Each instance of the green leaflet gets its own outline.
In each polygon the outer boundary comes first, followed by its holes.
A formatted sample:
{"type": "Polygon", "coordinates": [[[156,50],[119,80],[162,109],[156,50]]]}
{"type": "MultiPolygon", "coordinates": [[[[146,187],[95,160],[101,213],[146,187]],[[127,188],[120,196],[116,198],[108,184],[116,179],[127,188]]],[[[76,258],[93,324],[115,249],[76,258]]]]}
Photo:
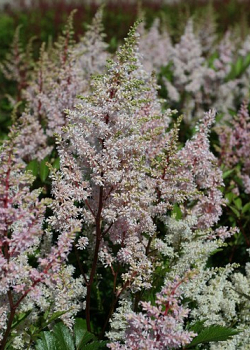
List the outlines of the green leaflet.
{"type": "Polygon", "coordinates": [[[204,328],[203,327],[203,322],[198,323],[200,324],[196,324],[192,327],[189,329],[195,331],[193,332],[198,332],[198,335],[194,338],[190,344],[186,346],[187,350],[199,344],[205,344],[211,342],[225,341],[232,338],[232,336],[236,335],[240,333],[239,331],[234,329],[225,327],[218,325],[212,325],[208,327],[204,328]]]}
{"type": "Polygon", "coordinates": [[[41,336],[41,339],[38,339],[37,342],[35,349],[38,350],[52,350],[56,349],[56,340],[52,333],[50,332],[43,332],[41,336]]]}
{"type": "Polygon", "coordinates": [[[104,348],[108,341],[98,341],[95,336],[86,330],[86,324],[85,320],[77,318],[75,322],[74,331],[73,336],[69,329],[61,322],[56,324],[53,328],[51,332],[42,332],[40,339],[37,341],[35,349],[38,350],[93,350],[104,348]]]}
{"type": "Polygon", "coordinates": [[[73,338],[71,335],[69,330],[62,322],[58,323],[53,327],[53,334],[56,340],[56,349],[61,350],[74,350],[75,348],[73,338]]]}
{"type": "Polygon", "coordinates": [[[47,165],[48,159],[47,157],[40,162],[40,167],[39,171],[40,175],[40,180],[41,178],[42,182],[46,182],[45,181],[47,178],[49,174],[49,167],[47,165]]]}

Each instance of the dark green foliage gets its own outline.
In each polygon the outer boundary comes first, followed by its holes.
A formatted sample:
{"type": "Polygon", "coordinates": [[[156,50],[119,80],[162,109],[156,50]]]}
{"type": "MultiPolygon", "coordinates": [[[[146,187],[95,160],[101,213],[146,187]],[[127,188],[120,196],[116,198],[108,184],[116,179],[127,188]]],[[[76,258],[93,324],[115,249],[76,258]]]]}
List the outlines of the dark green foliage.
{"type": "Polygon", "coordinates": [[[204,327],[204,322],[201,321],[196,323],[196,324],[189,328],[189,330],[191,330],[198,334],[192,341],[192,342],[184,348],[188,349],[192,349],[196,346],[200,344],[206,344],[212,342],[216,342],[229,340],[230,339],[235,335],[239,334],[240,332],[235,330],[235,329],[225,327],[218,325],[212,325],[208,327],[204,327]]]}
{"type": "Polygon", "coordinates": [[[42,333],[37,341],[35,349],[38,350],[74,350],[91,350],[103,349],[107,342],[105,341],[98,341],[97,338],[86,330],[86,322],[82,319],[76,319],[74,327],[73,334],[71,332],[62,322],[56,324],[50,332],[48,331],[42,333]]]}

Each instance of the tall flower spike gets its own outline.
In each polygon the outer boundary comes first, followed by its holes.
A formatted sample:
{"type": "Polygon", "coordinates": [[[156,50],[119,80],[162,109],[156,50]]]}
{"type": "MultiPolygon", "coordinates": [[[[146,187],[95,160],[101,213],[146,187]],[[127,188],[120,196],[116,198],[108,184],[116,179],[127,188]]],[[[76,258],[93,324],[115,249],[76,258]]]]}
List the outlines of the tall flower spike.
{"type": "Polygon", "coordinates": [[[221,160],[225,166],[229,169],[233,167],[237,164],[241,164],[242,169],[240,174],[242,178],[246,193],[250,193],[250,162],[249,158],[250,150],[250,119],[248,111],[248,105],[245,103],[243,103],[240,109],[231,126],[222,127],[218,128],[218,133],[219,133],[221,160]]]}
{"type": "MultiPolygon", "coordinates": [[[[21,312],[31,311],[30,319],[38,317],[35,312],[48,310],[49,314],[55,310],[70,311],[63,317],[67,324],[72,325],[71,316],[79,310],[79,301],[80,295],[86,293],[81,279],[73,279],[73,271],[71,266],[65,267],[64,262],[68,252],[65,240],[60,243],[64,245],[64,254],[63,259],[57,259],[62,249],[59,244],[56,248],[48,244],[46,250],[43,243],[50,241],[51,232],[43,230],[44,215],[47,205],[52,201],[48,199],[39,200],[40,190],[30,190],[34,177],[25,171],[26,164],[21,159],[17,145],[17,139],[19,131],[17,127],[13,126],[8,139],[0,149],[0,278],[0,322],[1,326],[0,337],[0,348],[4,349],[9,336],[12,331],[12,324],[15,317],[21,312]],[[78,287],[75,291],[67,285],[69,282],[78,287]],[[67,292],[62,292],[67,287],[67,292]]],[[[32,322],[27,317],[26,322],[32,322]]],[[[23,349],[27,345],[23,344],[23,349]]]]}
{"type": "Polygon", "coordinates": [[[33,176],[25,172],[25,165],[20,159],[15,143],[17,131],[14,126],[10,134],[10,140],[5,142],[1,149],[0,168],[0,251],[0,306],[5,309],[5,315],[8,315],[7,324],[3,327],[1,336],[2,340],[2,344],[5,344],[10,331],[14,316],[20,304],[27,294],[33,292],[42,279],[42,272],[29,264],[29,256],[35,252],[41,242],[43,217],[46,206],[46,200],[39,201],[38,197],[41,191],[37,190],[30,191],[29,188],[33,181],[33,176]]]}
{"type": "Polygon", "coordinates": [[[76,59],[74,51],[75,44],[73,38],[73,20],[74,10],[69,17],[68,22],[62,34],[55,45],[50,51],[46,50],[45,43],[41,46],[39,59],[32,74],[32,79],[23,94],[27,102],[26,109],[22,116],[23,125],[19,139],[20,143],[20,147],[24,146],[22,149],[22,155],[24,159],[28,161],[33,158],[42,159],[51,152],[52,148],[47,145],[52,143],[50,139],[56,133],[60,134],[61,128],[66,125],[67,121],[64,110],[73,107],[76,101],[76,96],[84,91],[84,87],[87,83],[82,80],[77,66],[75,62],[76,59]],[[28,141],[28,146],[23,144],[28,141]],[[40,133],[41,137],[36,136],[40,133]]]}
{"type": "MultiPolygon", "coordinates": [[[[172,282],[168,282],[166,286],[156,296],[155,307],[149,302],[141,302],[143,312],[137,313],[131,311],[124,314],[122,316],[127,322],[127,328],[124,335],[125,343],[118,341],[108,344],[108,347],[113,350],[140,349],[155,350],[166,349],[177,349],[190,343],[192,339],[196,334],[193,332],[188,332],[183,329],[184,319],[188,314],[189,310],[182,307],[180,303],[181,297],[181,293],[178,288],[183,281],[179,278],[177,278],[172,282]]],[[[112,337],[114,331],[109,333],[109,336],[112,337]]]]}
{"type": "Polygon", "coordinates": [[[79,224],[85,224],[79,237],[84,237],[77,245],[80,249],[90,241],[89,248],[91,261],[88,276],[84,276],[87,286],[86,313],[88,328],[90,330],[90,293],[99,262],[111,269],[114,277],[114,289],[117,301],[121,293],[128,288],[134,291],[150,287],[151,261],[146,255],[147,240],[141,233],[147,233],[150,237],[154,233],[155,227],[148,208],[155,199],[154,189],[148,180],[145,170],[148,166],[148,159],[144,156],[150,148],[151,143],[142,130],[146,121],[153,129],[157,130],[158,125],[155,121],[160,120],[160,134],[165,137],[165,128],[169,118],[161,114],[160,105],[156,103],[156,93],[152,93],[150,85],[151,79],[143,69],[139,60],[138,45],[138,36],[135,25],[130,31],[125,43],[119,50],[116,56],[116,60],[108,62],[106,74],[92,77],[91,86],[92,94],[82,98],[82,102],[73,110],[68,110],[68,126],[64,131],[58,143],[58,149],[61,165],[61,171],[52,186],[56,201],[54,215],[50,224],[58,230],[60,242],[60,235],[70,231],[70,227],[75,226],[75,220],[80,220],[79,224]],[[126,270],[121,276],[123,282],[118,290],[116,284],[119,267],[126,270]],[[113,263],[118,267],[118,271],[114,270],[113,263]],[[63,219],[63,227],[60,227],[63,219]]]}
{"type": "Polygon", "coordinates": [[[198,38],[195,36],[193,28],[193,21],[191,18],[186,25],[185,31],[180,40],[180,42],[175,45],[173,49],[172,59],[173,65],[172,69],[173,71],[173,84],[166,80],[166,84],[169,99],[173,101],[178,101],[181,95],[187,96],[183,100],[184,116],[184,121],[191,123],[194,116],[194,112],[202,102],[201,87],[203,86],[205,78],[209,72],[208,68],[205,63],[205,59],[202,55],[201,45],[198,38]]]}
{"type": "Polygon", "coordinates": [[[162,66],[167,66],[170,61],[172,53],[172,45],[170,37],[166,29],[162,29],[162,33],[160,33],[160,19],[156,18],[153,23],[148,32],[142,24],[140,26],[140,33],[141,37],[139,45],[141,56],[142,54],[142,62],[145,70],[150,73],[154,70],[158,73],[162,66]]]}
{"type": "Polygon", "coordinates": [[[85,82],[86,86],[82,92],[88,92],[89,88],[90,78],[92,74],[98,74],[103,72],[109,55],[107,49],[108,49],[108,45],[104,40],[105,37],[103,23],[102,25],[103,11],[103,6],[101,6],[96,13],[90,25],[88,25],[86,32],[74,49],[74,53],[76,61],[75,64],[78,69],[82,79],[85,82]]]}
{"type": "Polygon", "coordinates": [[[180,158],[190,172],[196,184],[198,190],[204,193],[197,197],[198,201],[192,210],[193,215],[197,216],[199,228],[207,228],[213,226],[214,223],[218,222],[219,218],[222,213],[222,206],[224,202],[220,188],[223,184],[222,173],[217,164],[218,162],[214,155],[209,149],[209,142],[208,137],[212,123],[214,122],[215,115],[215,111],[212,110],[207,113],[205,113],[203,118],[197,128],[197,132],[191,140],[187,142],[184,148],[180,152],[180,158]]]}
{"type": "Polygon", "coordinates": [[[13,105],[21,100],[22,96],[23,89],[27,87],[31,72],[34,64],[32,54],[32,44],[34,37],[30,39],[26,47],[26,50],[23,48],[20,42],[20,32],[21,26],[18,26],[16,29],[11,47],[10,53],[8,53],[4,62],[0,64],[0,69],[3,73],[6,79],[15,81],[17,84],[17,94],[16,101],[13,101],[13,105]]]}

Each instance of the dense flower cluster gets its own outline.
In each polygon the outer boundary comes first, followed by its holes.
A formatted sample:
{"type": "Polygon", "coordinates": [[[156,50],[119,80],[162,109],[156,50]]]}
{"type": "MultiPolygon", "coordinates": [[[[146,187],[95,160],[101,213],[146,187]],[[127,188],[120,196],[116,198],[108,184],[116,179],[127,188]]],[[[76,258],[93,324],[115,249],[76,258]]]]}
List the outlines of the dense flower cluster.
{"type": "Polygon", "coordinates": [[[13,127],[9,136],[11,138],[1,147],[0,170],[1,175],[0,182],[0,243],[1,247],[0,256],[0,287],[1,331],[0,336],[2,341],[1,346],[5,345],[14,319],[17,312],[31,312],[33,308],[40,310],[52,309],[66,310],[69,305],[72,309],[65,319],[69,318],[79,310],[78,302],[75,297],[84,292],[84,288],[79,284],[80,280],[73,282],[72,277],[72,268],[63,266],[62,260],[59,266],[55,265],[59,245],[50,252],[40,249],[42,243],[48,239],[46,231],[43,230],[44,212],[50,200],[45,199],[39,200],[40,190],[29,190],[34,179],[32,175],[25,171],[26,164],[21,160],[20,153],[17,148],[16,140],[19,130],[13,127]],[[75,291],[66,284],[71,283],[78,283],[79,290],[75,291]],[[59,289],[67,289],[60,298],[59,289]],[[44,265],[44,253],[49,257],[44,265]],[[36,263],[31,263],[31,256],[36,263]],[[65,301],[65,295],[68,296],[65,301]]]}
{"type": "Polygon", "coordinates": [[[246,193],[249,194],[250,192],[250,162],[249,158],[250,150],[250,119],[247,105],[243,104],[240,109],[237,115],[233,121],[231,126],[227,126],[218,128],[218,130],[220,141],[220,153],[221,161],[229,170],[238,164],[241,164],[242,168],[241,176],[246,193]]]}
{"type": "MultiPolygon", "coordinates": [[[[219,128],[219,160],[213,155],[210,145],[211,130],[216,121],[215,105],[227,120],[237,94],[247,93],[248,68],[231,79],[233,65],[236,60],[232,43],[235,39],[229,31],[217,44],[212,19],[208,18],[207,32],[190,20],[186,24],[185,32],[174,45],[157,18],[148,32],[143,24],[137,23],[130,29],[128,36],[112,58],[104,41],[102,21],[101,7],[79,43],[73,41],[72,13],[63,34],[54,46],[41,46],[39,61],[23,63],[27,58],[18,42],[18,30],[14,41],[12,55],[1,66],[6,78],[16,80],[18,93],[14,103],[23,99],[25,108],[1,149],[0,157],[0,310],[1,350],[11,336],[14,349],[23,348],[34,341],[29,332],[30,323],[39,323],[41,312],[50,315],[57,311],[66,325],[73,329],[74,317],[81,308],[85,310],[86,328],[90,333],[93,329],[93,301],[95,293],[107,308],[102,314],[102,335],[108,337],[110,349],[173,349],[187,346],[197,334],[188,328],[199,320],[207,326],[218,324],[244,330],[226,343],[229,349],[243,349],[246,344],[245,338],[249,332],[249,265],[245,274],[235,271],[237,264],[228,264],[220,268],[212,267],[209,259],[214,253],[223,249],[226,240],[240,232],[233,224],[231,228],[218,224],[226,203],[222,191],[224,184],[220,163],[228,169],[240,164],[240,177],[246,193],[250,193],[249,132],[249,116],[246,104],[242,105],[237,117],[228,126],[219,128]],[[45,162],[44,158],[52,160],[57,156],[60,162],[59,171],[48,165],[50,176],[45,190],[31,189],[34,177],[24,169],[32,159],[45,162]],[[158,98],[157,73],[167,94],[168,104],[181,107],[186,125],[195,126],[189,139],[182,144],[178,141],[181,117],[176,117],[177,111],[164,107],[166,102],[158,98]],[[16,328],[12,326],[18,315],[27,314],[27,319],[16,328]],[[47,190],[54,199],[41,199],[47,190]]],[[[239,50],[243,61],[249,53],[249,36],[239,50]]],[[[212,350],[224,346],[217,343],[206,345],[212,350]]]]}
{"type": "MultiPolygon", "coordinates": [[[[111,349],[146,349],[150,350],[157,349],[175,349],[190,343],[192,339],[196,334],[193,332],[183,331],[183,318],[187,317],[188,313],[188,309],[184,309],[180,304],[181,295],[178,289],[179,285],[184,281],[176,278],[172,283],[169,282],[156,296],[155,307],[148,302],[141,302],[144,313],[136,313],[132,311],[122,314],[127,320],[127,328],[124,335],[125,343],[121,344],[118,342],[111,343],[107,346],[111,349]]],[[[112,332],[110,336],[112,339],[112,332]]]]}

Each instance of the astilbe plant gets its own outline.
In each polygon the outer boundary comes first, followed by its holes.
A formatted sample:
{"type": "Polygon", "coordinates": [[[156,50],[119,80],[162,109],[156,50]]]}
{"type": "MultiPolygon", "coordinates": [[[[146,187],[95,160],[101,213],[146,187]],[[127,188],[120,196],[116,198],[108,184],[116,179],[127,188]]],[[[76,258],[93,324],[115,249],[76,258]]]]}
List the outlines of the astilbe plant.
{"type": "MultiPolygon", "coordinates": [[[[171,185],[174,193],[174,200],[170,194],[170,189],[161,195],[158,187],[158,198],[168,203],[168,208],[171,208],[171,203],[175,203],[180,210],[173,211],[172,216],[166,214],[166,206],[157,220],[164,224],[164,229],[158,230],[150,240],[149,252],[157,251],[158,258],[157,263],[157,271],[163,275],[166,284],[173,284],[176,276],[185,276],[187,270],[193,270],[195,278],[187,280],[182,287],[182,292],[185,297],[197,303],[204,299],[203,295],[206,295],[207,286],[216,276],[217,271],[207,267],[208,258],[214,251],[222,246],[225,239],[234,234],[236,230],[228,230],[225,226],[214,230],[213,228],[221,213],[222,197],[220,190],[222,183],[222,173],[218,168],[214,157],[210,151],[208,139],[209,131],[214,120],[215,112],[206,113],[197,130],[197,134],[178,152],[164,159],[166,173],[162,179],[171,185]],[[176,172],[180,172],[180,176],[175,183],[170,181],[176,172]],[[169,170],[170,158],[173,162],[173,155],[175,159],[174,165],[169,170]],[[187,199],[183,193],[189,193],[187,199]],[[202,167],[197,166],[201,163],[202,167]]],[[[123,294],[121,302],[111,321],[111,331],[107,334],[112,343],[111,348],[129,348],[132,343],[135,349],[141,346],[143,339],[138,334],[139,329],[147,338],[147,333],[153,346],[147,349],[155,348],[160,349],[164,348],[153,335],[156,330],[152,324],[161,320],[155,319],[149,320],[147,314],[136,314],[134,310],[136,303],[128,294],[123,294]],[[134,322],[139,319],[142,321],[141,326],[136,323],[138,330],[133,327],[134,322]],[[125,345],[121,344],[125,341],[125,345]]],[[[189,318],[194,323],[199,313],[205,318],[201,311],[203,306],[199,304],[200,311],[195,306],[189,318]]],[[[167,335],[163,341],[170,342],[172,347],[179,347],[181,343],[171,344],[170,329],[167,335]]],[[[231,273],[234,266],[228,266],[223,272],[225,276],[228,269],[231,273]]],[[[218,303],[214,300],[213,308],[218,309],[218,303]]],[[[173,138],[169,137],[172,142],[171,149],[174,149],[173,138]]],[[[183,338],[188,339],[188,334],[184,332],[183,338]]],[[[159,208],[159,204],[154,207],[159,208]]],[[[139,294],[141,298],[144,294],[139,294]]],[[[151,215],[155,214],[152,210],[151,215]]],[[[166,324],[167,320],[162,322],[166,324]]]]}
{"type": "Polygon", "coordinates": [[[32,44],[34,37],[30,39],[25,49],[20,41],[20,34],[21,26],[17,26],[11,47],[10,51],[7,55],[5,60],[0,64],[0,71],[4,74],[5,78],[16,83],[17,85],[17,96],[13,97],[8,96],[13,104],[17,102],[21,101],[23,91],[27,86],[33,70],[34,63],[34,59],[32,55],[32,44]]]}
{"type": "MultiPolygon", "coordinates": [[[[167,99],[170,105],[182,110],[184,115],[184,121],[192,127],[204,110],[214,108],[225,117],[221,120],[231,119],[230,114],[230,110],[235,110],[235,103],[237,99],[248,96],[249,92],[249,57],[248,42],[247,37],[243,46],[239,46],[238,37],[227,31],[221,39],[216,33],[216,37],[209,36],[210,41],[208,52],[205,49],[202,40],[206,38],[206,31],[201,31],[199,24],[195,31],[195,24],[192,18],[187,22],[184,32],[179,41],[172,47],[170,57],[166,55],[165,63],[161,65],[166,67],[161,71],[161,80],[167,95],[167,99]]],[[[155,53],[158,49],[162,51],[161,44],[155,43],[155,53]]]]}
{"type": "Polygon", "coordinates": [[[86,31],[83,37],[81,37],[79,43],[76,44],[74,50],[75,60],[75,64],[78,68],[79,73],[81,77],[81,81],[84,81],[86,85],[81,93],[86,92],[84,93],[89,93],[89,84],[91,75],[103,72],[106,65],[106,61],[110,55],[108,52],[108,44],[104,41],[105,37],[104,28],[102,23],[103,15],[103,5],[97,11],[93,19],[91,24],[86,27],[86,31]]]}
{"type": "Polygon", "coordinates": [[[198,190],[202,192],[202,194],[197,196],[197,203],[192,207],[191,212],[197,219],[197,227],[202,229],[212,227],[216,223],[217,223],[222,213],[222,206],[225,204],[220,187],[223,186],[222,173],[218,166],[218,161],[210,150],[209,135],[211,127],[215,120],[215,110],[208,112],[210,113],[205,113],[203,118],[197,127],[197,131],[193,138],[187,141],[184,148],[180,152],[180,157],[182,161],[189,169],[198,190]]]}
{"type": "Polygon", "coordinates": [[[147,143],[141,132],[142,125],[145,121],[158,119],[158,115],[142,114],[143,108],[147,109],[151,99],[146,97],[149,90],[144,71],[139,63],[136,43],[137,39],[134,27],[130,32],[125,44],[119,51],[115,62],[110,61],[107,74],[92,79],[92,94],[82,100],[75,110],[68,111],[69,124],[59,139],[58,149],[62,171],[55,178],[53,189],[56,198],[54,216],[50,223],[60,231],[62,227],[61,219],[65,220],[62,226],[69,227],[77,220],[83,225],[82,234],[75,246],[82,250],[88,245],[91,260],[87,262],[88,272],[84,275],[87,288],[86,309],[86,317],[88,329],[90,330],[90,300],[92,287],[96,276],[97,268],[100,263],[109,268],[113,277],[114,300],[111,306],[111,313],[121,293],[128,288],[134,291],[150,287],[150,279],[152,263],[146,256],[147,239],[141,235],[144,232],[151,236],[156,228],[148,211],[148,206],[155,198],[154,193],[147,183],[147,177],[145,171],[146,166],[144,156],[147,143]],[[80,204],[75,205],[76,201],[80,204]]]}
{"type": "MultiPolygon", "coordinates": [[[[210,325],[213,321],[231,325],[230,311],[223,319],[221,312],[226,304],[216,300],[216,292],[209,300],[208,295],[219,284],[220,291],[235,288],[227,279],[234,267],[230,265],[220,271],[207,267],[209,256],[224,244],[224,240],[236,231],[223,227],[216,228],[224,203],[220,189],[223,185],[222,173],[218,168],[217,160],[209,149],[209,133],[216,114],[212,109],[202,117],[194,135],[181,149],[178,140],[180,117],[169,132],[168,130],[174,110],[163,111],[157,92],[156,78],[145,71],[141,62],[136,25],[131,29],[124,45],[120,47],[114,60],[108,60],[106,73],[90,77],[90,72],[102,70],[106,44],[101,41],[99,53],[104,55],[95,60],[89,49],[101,31],[100,12],[98,13],[84,40],[76,47],[72,39],[72,16],[56,47],[46,50],[43,45],[33,78],[25,93],[28,104],[22,118],[22,129],[17,133],[15,127],[3,149],[1,190],[2,206],[1,239],[3,299],[1,306],[1,316],[3,332],[3,348],[9,335],[16,336],[15,349],[31,342],[10,328],[17,313],[34,311],[26,323],[38,320],[40,311],[69,311],[61,318],[72,329],[74,315],[81,309],[83,297],[88,332],[92,330],[95,323],[92,300],[96,291],[104,298],[105,310],[101,316],[102,330],[95,331],[103,337],[111,320],[111,331],[107,334],[114,349],[137,348],[153,349],[176,348],[189,344],[195,333],[185,328],[186,316],[193,324],[200,316],[210,325]],[[50,143],[55,131],[58,154],[60,158],[60,171],[51,170],[53,200],[50,205],[54,213],[45,221],[48,228],[41,230],[46,201],[39,202],[39,190],[30,191],[32,176],[24,172],[25,164],[20,160],[41,159],[52,150],[50,143]],[[73,279],[74,267],[66,264],[70,251],[81,277],[73,279]],[[195,302],[190,314],[185,298],[195,302]],[[79,92],[84,95],[74,108],[79,92]],[[214,317],[209,316],[209,307],[214,310],[214,317]],[[79,66],[88,68],[80,75],[79,66]],[[83,45],[86,50],[85,56],[81,57],[83,45]],[[37,141],[32,136],[42,134],[37,141]],[[108,287],[105,297],[102,290],[108,287]]],[[[175,83],[189,103],[189,94],[198,101],[209,70],[202,56],[201,48],[189,20],[184,36],[175,47],[175,83]],[[186,53],[191,53],[187,73],[184,65],[186,53]],[[188,41],[193,43],[193,53],[188,51],[188,41]]],[[[241,303],[234,292],[235,305],[241,303]]],[[[24,336],[27,329],[25,324],[22,329],[24,336]]]]}
{"type": "Polygon", "coordinates": [[[162,26],[160,33],[160,19],[156,18],[153,23],[151,27],[147,30],[144,23],[140,25],[138,29],[141,36],[139,44],[140,52],[142,56],[142,60],[143,66],[146,71],[150,73],[153,71],[159,73],[161,67],[166,66],[170,62],[172,51],[172,44],[171,39],[166,29],[162,26]]]}
{"type": "Polygon", "coordinates": [[[70,311],[69,318],[78,310],[78,300],[75,304],[75,296],[84,292],[81,282],[77,287],[77,281],[72,279],[73,269],[64,265],[65,257],[59,260],[60,254],[60,249],[59,245],[53,248],[45,243],[51,241],[51,234],[43,229],[44,216],[46,208],[51,200],[47,199],[38,200],[42,189],[30,190],[34,177],[25,171],[26,166],[20,156],[17,146],[16,139],[19,131],[17,127],[13,126],[8,139],[1,148],[0,169],[0,252],[0,295],[1,325],[0,348],[5,350],[6,342],[15,339],[17,348],[24,347],[25,341],[29,341],[29,336],[26,335],[27,327],[38,318],[38,312],[50,310],[70,311]],[[27,315],[30,321],[21,326],[23,339],[18,331],[12,327],[14,321],[18,320],[18,315],[23,313],[27,315]],[[65,286],[72,282],[72,288],[68,286],[65,292],[65,286]],[[80,289],[75,293],[72,289],[76,287],[80,289]]]}
{"type": "Polygon", "coordinates": [[[243,103],[237,115],[234,119],[231,124],[226,126],[217,128],[219,134],[220,148],[220,158],[221,162],[227,170],[232,169],[237,165],[241,165],[240,173],[239,175],[243,182],[244,190],[248,195],[250,192],[250,163],[249,159],[250,149],[250,117],[248,111],[248,105],[245,103],[243,103]]]}
{"type": "Polygon", "coordinates": [[[36,63],[26,89],[22,91],[22,96],[27,106],[20,119],[23,125],[19,138],[19,146],[22,151],[22,156],[27,162],[33,159],[43,160],[53,149],[53,138],[55,133],[60,133],[62,127],[66,125],[67,121],[64,110],[67,108],[71,108],[75,105],[77,95],[89,92],[89,78],[94,73],[99,73],[103,70],[108,57],[107,46],[103,40],[103,30],[101,22],[102,18],[102,7],[96,14],[92,23],[81,40],[77,45],[74,40],[73,23],[74,10],[70,15],[62,35],[58,39],[56,43],[51,47],[46,48],[45,42],[41,46],[39,59],[36,63]]]}
{"type": "Polygon", "coordinates": [[[227,206],[225,212],[225,217],[230,220],[233,226],[237,225],[240,229],[240,234],[231,242],[232,248],[229,254],[229,260],[238,259],[235,261],[242,261],[238,258],[248,257],[245,251],[245,248],[250,246],[249,233],[249,222],[248,218],[249,214],[250,173],[250,166],[249,159],[250,145],[249,141],[250,125],[249,120],[248,104],[244,102],[237,114],[233,118],[231,122],[224,126],[215,127],[219,137],[219,146],[216,148],[219,153],[220,165],[224,172],[226,179],[226,186],[224,192],[227,199],[227,206]],[[242,250],[240,255],[236,257],[237,253],[236,255],[238,249],[242,250]]]}
{"type": "Polygon", "coordinates": [[[181,293],[178,287],[187,279],[191,277],[187,275],[184,279],[177,278],[172,282],[168,282],[167,285],[162,288],[161,292],[156,294],[155,306],[148,302],[141,302],[143,312],[137,313],[132,311],[123,314],[123,317],[127,319],[127,327],[123,335],[125,341],[123,345],[118,341],[108,344],[108,347],[112,349],[134,349],[145,349],[149,350],[158,349],[172,349],[179,348],[190,343],[192,339],[196,334],[191,331],[187,331],[183,330],[183,320],[188,314],[189,310],[182,307],[180,302],[181,300],[181,293]]]}
{"type": "Polygon", "coordinates": [[[4,349],[16,313],[20,305],[28,294],[32,294],[36,300],[39,294],[39,284],[43,278],[43,273],[29,264],[29,257],[37,248],[40,242],[42,234],[42,225],[46,204],[46,200],[38,201],[40,191],[36,190],[30,191],[29,188],[33,180],[32,176],[24,172],[25,164],[20,161],[20,157],[15,147],[15,131],[13,128],[10,138],[1,149],[1,175],[0,190],[1,212],[1,263],[1,292],[1,327],[2,331],[1,338],[1,349],[4,349]]]}
{"type": "MultiPolygon", "coordinates": [[[[226,228],[213,232],[213,226],[218,220],[223,202],[219,189],[222,184],[222,174],[217,168],[216,160],[210,151],[208,137],[215,115],[213,111],[205,114],[194,137],[182,150],[178,150],[178,131],[180,119],[171,131],[167,132],[172,111],[163,113],[157,95],[157,87],[154,77],[150,77],[143,69],[138,50],[138,35],[134,26],[130,31],[124,45],[119,49],[115,60],[108,61],[106,74],[94,76],[91,80],[91,94],[81,98],[81,102],[73,109],[67,110],[68,123],[57,138],[57,148],[60,159],[60,171],[53,174],[52,192],[55,198],[52,206],[54,214],[49,219],[49,223],[59,236],[58,243],[61,258],[64,259],[70,249],[74,249],[74,253],[87,290],[86,299],[86,316],[87,328],[91,332],[92,304],[93,287],[100,283],[106,283],[100,279],[99,271],[104,271],[111,287],[105,300],[108,305],[102,332],[102,336],[119,301],[125,306],[127,299],[132,299],[135,313],[141,305],[150,313],[149,303],[140,304],[143,293],[152,288],[157,268],[162,268],[163,280],[166,276],[166,286],[178,275],[181,281],[189,269],[196,268],[203,288],[211,276],[210,272],[204,272],[208,257],[230,233],[226,228]],[[169,211],[176,205],[180,207],[183,217],[183,223],[168,216],[169,211]],[[180,241],[174,233],[178,226],[187,228],[185,233],[180,233],[180,241]],[[191,247],[195,247],[198,255],[193,257],[191,247]],[[163,233],[157,225],[165,226],[163,233]],[[203,166],[199,168],[201,161],[203,166]]],[[[170,317],[173,335],[184,321],[176,298],[176,319],[170,317]]],[[[191,339],[192,334],[183,330],[173,341],[177,347],[191,339]]],[[[170,342],[170,338],[163,332],[161,342],[170,342]]],[[[134,338],[131,327],[130,339],[134,338]]]]}
{"type": "Polygon", "coordinates": [[[165,82],[168,93],[168,99],[171,101],[181,102],[180,108],[184,111],[184,120],[189,124],[195,116],[199,115],[202,109],[203,98],[202,93],[202,88],[205,82],[205,78],[209,75],[213,74],[212,70],[208,68],[206,61],[202,54],[201,44],[197,36],[195,36],[193,26],[193,21],[191,18],[187,23],[184,34],[181,37],[179,42],[173,47],[171,59],[172,64],[171,69],[173,73],[173,83],[165,79],[164,84],[165,82]]]}

